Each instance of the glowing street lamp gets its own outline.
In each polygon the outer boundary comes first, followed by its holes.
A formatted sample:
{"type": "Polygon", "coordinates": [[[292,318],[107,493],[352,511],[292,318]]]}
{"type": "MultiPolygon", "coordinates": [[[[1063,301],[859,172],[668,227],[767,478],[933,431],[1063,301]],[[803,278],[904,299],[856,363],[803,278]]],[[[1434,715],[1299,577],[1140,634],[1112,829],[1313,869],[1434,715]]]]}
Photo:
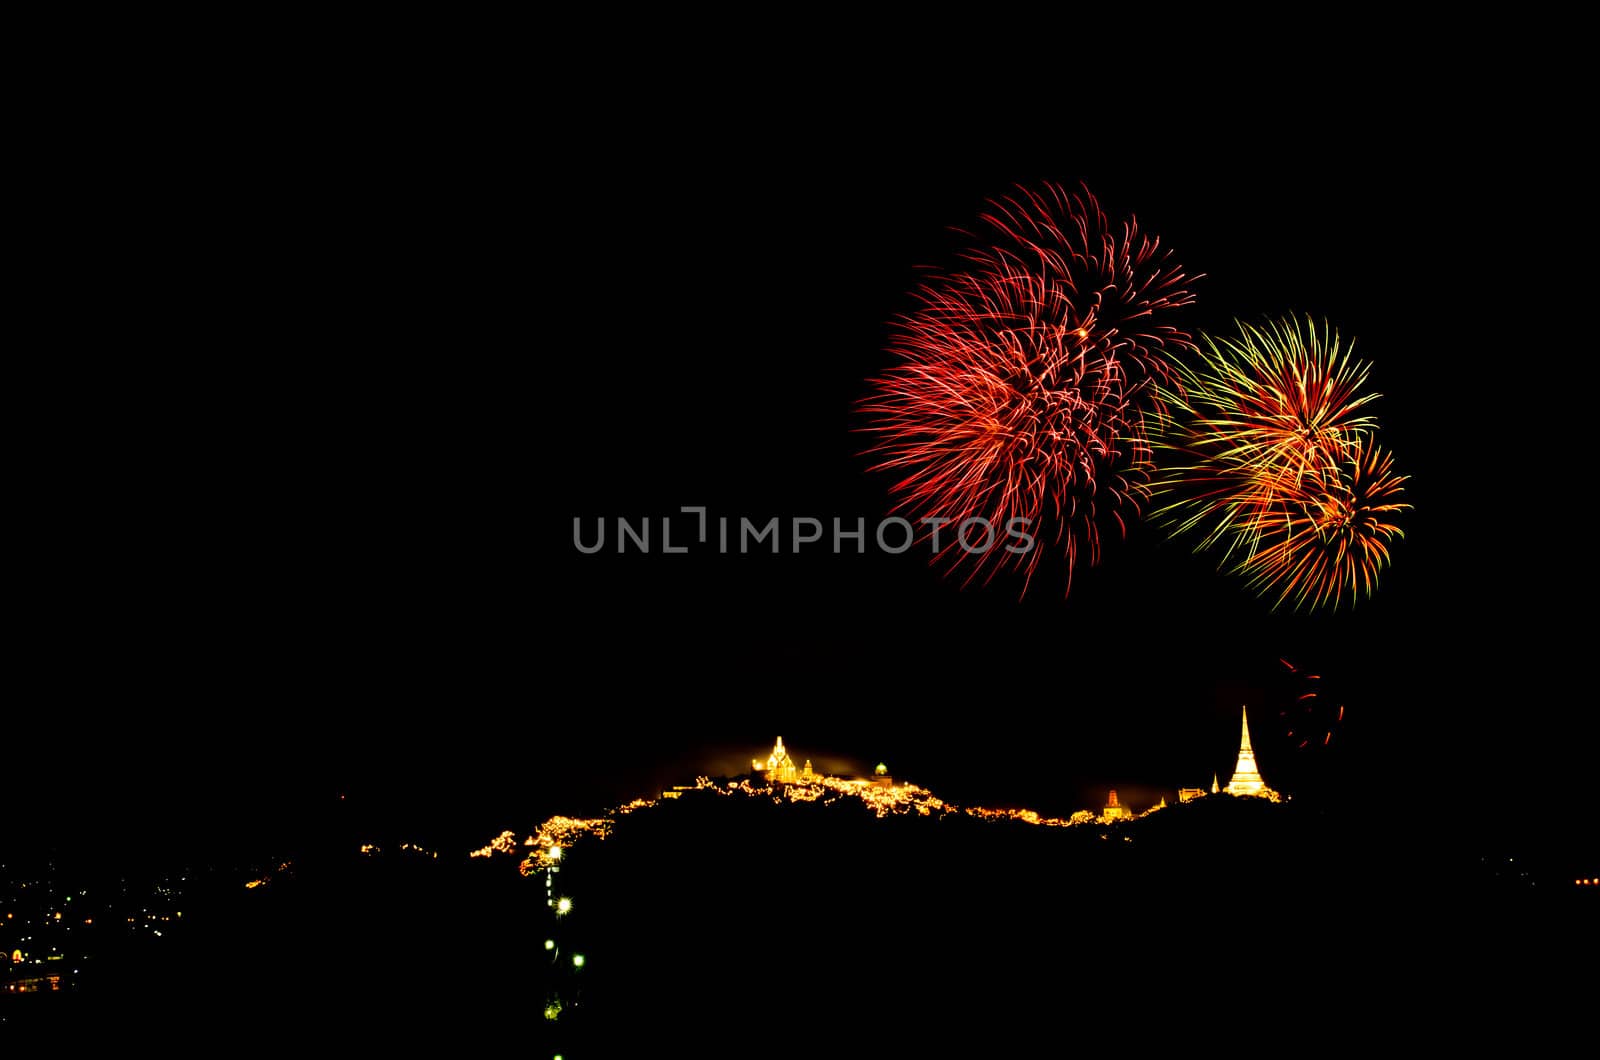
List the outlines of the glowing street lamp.
{"type": "Polygon", "coordinates": [[[574,954],[572,960],[574,968],[580,968],[584,967],[586,960],[585,956],[581,954],[574,954]]]}
{"type": "Polygon", "coordinates": [[[544,942],[544,949],[548,951],[553,950],[556,945],[555,941],[552,939],[546,939],[544,942]]]}
{"type": "Polygon", "coordinates": [[[558,915],[563,915],[571,911],[572,905],[571,899],[567,897],[561,897],[557,903],[556,908],[558,915]]]}

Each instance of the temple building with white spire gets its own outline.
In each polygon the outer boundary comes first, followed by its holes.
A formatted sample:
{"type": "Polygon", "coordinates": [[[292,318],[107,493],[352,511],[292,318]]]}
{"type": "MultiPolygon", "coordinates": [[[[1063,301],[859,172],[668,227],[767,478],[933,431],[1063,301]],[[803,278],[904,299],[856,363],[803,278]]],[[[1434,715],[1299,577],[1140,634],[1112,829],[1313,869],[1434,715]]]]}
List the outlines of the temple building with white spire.
{"type": "MultiPolygon", "coordinates": [[[[1258,770],[1250,738],[1246,708],[1242,708],[1241,743],[1234,772],[1228,784],[1223,790],[1231,795],[1269,798],[1273,801],[1280,801],[1281,795],[1266,785],[1258,770]]],[[[1216,778],[1212,789],[1216,790],[1216,778]]]]}

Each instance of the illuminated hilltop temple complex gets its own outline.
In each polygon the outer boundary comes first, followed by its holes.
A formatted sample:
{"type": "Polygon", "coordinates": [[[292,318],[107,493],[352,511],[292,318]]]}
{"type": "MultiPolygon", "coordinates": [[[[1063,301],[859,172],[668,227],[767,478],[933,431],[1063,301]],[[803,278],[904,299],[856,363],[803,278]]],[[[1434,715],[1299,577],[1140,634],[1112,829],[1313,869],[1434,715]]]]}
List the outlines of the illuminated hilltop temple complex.
{"type": "Polygon", "coordinates": [[[809,782],[817,777],[808,758],[802,768],[797,769],[779,736],[772,752],[765,761],[758,759],[752,759],[752,773],[762,773],[768,781],[786,783],[809,782]]]}
{"type": "MultiPolygon", "coordinates": [[[[772,751],[766,759],[755,758],[751,760],[752,777],[760,775],[769,783],[792,784],[814,784],[845,778],[830,778],[825,774],[814,770],[810,759],[805,760],[803,766],[797,767],[779,735],[772,751]]],[[[870,778],[865,778],[865,782],[876,788],[892,789],[896,786],[886,764],[879,762],[870,778]]]]}
{"type": "MultiPolygon", "coordinates": [[[[767,758],[752,758],[751,763],[752,779],[758,776],[773,784],[803,786],[797,790],[808,791],[819,787],[846,787],[858,785],[895,792],[898,788],[885,765],[880,763],[870,778],[854,780],[827,777],[815,771],[809,759],[798,767],[779,736],[767,758]]],[[[1247,709],[1242,708],[1240,745],[1234,770],[1228,783],[1224,787],[1215,775],[1209,792],[1202,788],[1181,788],[1178,792],[1179,802],[1186,802],[1223,792],[1236,797],[1264,798],[1276,803],[1284,798],[1266,784],[1259,771],[1249,733],[1247,709]]],[[[1106,823],[1137,818],[1167,807],[1164,796],[1154,805],[1143,811],[1136,811],[1119,797],[1115,789],[1109,791],[1107,803],[1097,815],[1089,811],[1081,811],[1082,818],[1106,823]]],[[[686,787],[663,793],[663,797],[677,797],[686,787]]],[[[921,791],[914,785],[909,785],[906,791],[921,791]]],[[[982,814],[1005,815],[984,810],[982,814]]],[[[1073,822],[1081,815],[1074,814],[1073,822]]]]}
{"type": "MultiPolygon", "coordinates": [[[[1221,786],[1215,773],[1209,794],[1204,788],[1180,788],[1178,792],[1180,802],[1186,803],[1213,794],[1225,792],[1236,797],[1255,797],[1277,802],[1283,798],[1278,792],[1266,785],[1257,766],[1248,728],[1247,709],[1242,708],[1241,731],[1241,742],[1234,771],[1228,785],[1221,786]]],[[[1124,804],[1120,804],[1116,791],[1111,790],[1107,805],[1101,812],[1099,820],[1106,821],[1132,818],[1143,815],[1134,812],[1124,804]]],[[[1157,805],[1150,808],[1145,814],[1166,807],[1164,796],[1157,805]]]]}

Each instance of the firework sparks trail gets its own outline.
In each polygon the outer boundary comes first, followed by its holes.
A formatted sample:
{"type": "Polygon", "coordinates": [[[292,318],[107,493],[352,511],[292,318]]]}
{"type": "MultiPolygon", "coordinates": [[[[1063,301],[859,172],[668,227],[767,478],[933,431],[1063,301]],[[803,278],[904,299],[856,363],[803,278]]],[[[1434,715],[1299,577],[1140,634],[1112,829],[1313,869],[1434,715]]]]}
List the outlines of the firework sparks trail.
{"type": "Polygon", "coordinates": [[[1243,576],[1250,587],[1273,603],[1311,610],[1371,596],[1391,556],[1392,542],[1404,536],[1395,519],[1410,506],[1400,500],[1406,478],[1394,473],[1392,457],[1376,444],[1377,421],[1365,409],[1379,395],[1364,390],[1369,370],[1329,326],[1286,319],[1259,326],[1240,323],[1237,337],[1203,337],[1196,365],[1179,365],[1171,384],[1159,387],[1164,416],[1157,440],[1161,470],[1150,490],[1161,502],[1152,515],[1175,535],[1196,534],[1196,551],[1221,548],[1220,566],[1243,576]]]}

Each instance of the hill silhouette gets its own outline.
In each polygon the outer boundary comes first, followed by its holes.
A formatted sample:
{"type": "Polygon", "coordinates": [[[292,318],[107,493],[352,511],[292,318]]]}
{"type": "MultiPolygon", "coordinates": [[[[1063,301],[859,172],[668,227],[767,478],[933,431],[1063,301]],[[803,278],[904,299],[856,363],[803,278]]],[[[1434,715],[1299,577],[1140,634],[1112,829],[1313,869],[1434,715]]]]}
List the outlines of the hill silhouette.
{"type": "Polygon", "coordinates": [[[581,844],[565,857],[558,890],[574,896],[571,915],[551,920],[560,946],[546,962],[546,990],[565,1005],[551,1030],[559,1040],[627,1038],[653,1027],[690,1054],[709,1055],[727,1041],[763,1041],[769,1051],[846,1048],[834,1028],[867,1027],[904,1041],[971,1032],[992,1043],[1085,1022],[1138,1038],[1226,1041],[1231,1020],[1255,1026],[1414,1017],[1421,984],[1459,998],[1517,990],[1517,955],[1536,945],[1519,931],[1548,911],[1524,894],[1492,893],[1469,877],[1441,885],[1406,822],[1352,821],[1298,804],[1214,796],[1118,824],[1052,828],[950,815],[876,817],[865,807],[718,798],[703,791],[620,819],[609,839],[581,844]],[[1469,928],[1455,911],[1462,902],[1476,909],[1469,928]],[[564,957],[584,953],[584,967],[574,971],[564,957]]]}

